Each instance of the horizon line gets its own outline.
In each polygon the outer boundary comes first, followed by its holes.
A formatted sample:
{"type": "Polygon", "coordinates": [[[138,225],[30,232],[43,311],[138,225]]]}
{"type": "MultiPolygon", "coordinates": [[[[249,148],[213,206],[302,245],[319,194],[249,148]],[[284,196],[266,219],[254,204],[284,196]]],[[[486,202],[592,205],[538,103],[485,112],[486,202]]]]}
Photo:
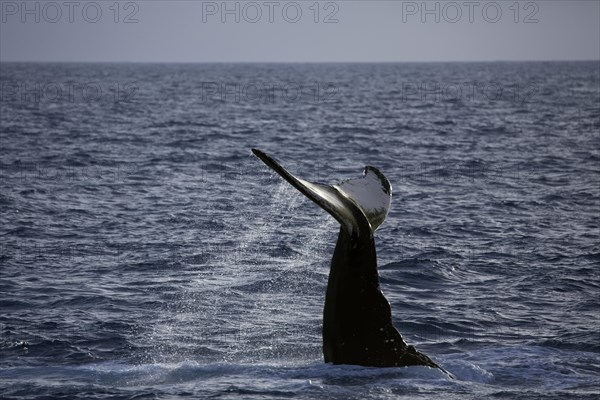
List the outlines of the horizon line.
{"type": "Polygon", "coordinates": [[[430,60],[426,61],[418,60],[410,60],[396,61],[392,60],[386,61],[382,60],[374,61],[359,61],[355,60],[335,61],[137,61],[115,60],[108,61],[98,60],[0,60],[1,64],[14,63],[73,63],[90,64],[94,63],[101,64],[196,64],[390,64],[413,63],[500,63],[505,62],[509,63],[524,62],[598,62],[600,65],[600,58],[598,59],[510,59],[504,60],[500,59],[496,60],[430,60]]]}

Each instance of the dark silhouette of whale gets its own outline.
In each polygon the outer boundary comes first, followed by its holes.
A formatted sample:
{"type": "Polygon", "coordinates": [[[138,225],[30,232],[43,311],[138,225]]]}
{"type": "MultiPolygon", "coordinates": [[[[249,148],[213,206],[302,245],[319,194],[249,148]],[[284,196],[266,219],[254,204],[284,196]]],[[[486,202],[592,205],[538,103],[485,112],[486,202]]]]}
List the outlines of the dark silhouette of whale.
{"type": "Polygon", "coordinates": [[[386,217],[391,203],[392,189],[388,180],[377,168],[366,166],[362,177],[343,181],[335,186],[309,182],[292,175],[270,156],[257,149],[252,149],[253,153],[288,182],[335,218],[341,226],[330,269],[323,316],[323,350],[325,363],[346,364],[376,367],[397,367],[418,365],[438,368],[452,376],[427,356],[406,343],[392,323],[391,307],[380,289],[375,248],[374,233],[386,217]]]}

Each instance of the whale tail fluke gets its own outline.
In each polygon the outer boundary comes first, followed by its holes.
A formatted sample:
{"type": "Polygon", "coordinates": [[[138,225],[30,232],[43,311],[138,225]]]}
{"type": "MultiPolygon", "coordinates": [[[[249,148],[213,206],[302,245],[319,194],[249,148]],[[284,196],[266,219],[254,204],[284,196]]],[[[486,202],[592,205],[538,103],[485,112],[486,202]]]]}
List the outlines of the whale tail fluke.
{"type": "Polygon", "coordinates": [[[392,189],[388,180],[378,169],[369,166],[365,167],[362,177],[346,180],[338,184],[332,185],[311,182],[295,177],[270,156],[256,148],[251,151],[268,166],[276,172],[288,182],[335,218],[350,235],[367,235],[372,236],[374,232],[386,218],[391,203],[392,189]]]}

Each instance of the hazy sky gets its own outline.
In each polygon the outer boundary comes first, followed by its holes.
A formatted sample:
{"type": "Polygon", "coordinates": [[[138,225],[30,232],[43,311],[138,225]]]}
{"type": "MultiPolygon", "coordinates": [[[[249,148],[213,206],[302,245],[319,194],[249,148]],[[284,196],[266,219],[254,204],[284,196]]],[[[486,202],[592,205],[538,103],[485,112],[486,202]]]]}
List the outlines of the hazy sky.
{"type": "Polygon", "coordinates": [[[600,0],[578,1],[546,0],[540,1],[370,1],[364,0],[342,1],[202,1],[198,0],[178,1],[155,0],[131,1],[80,1],[70,0],[12,1],[0,0],[0,61],[11,61],[259,62],[396,61],[553,60],[600,59],[600,0]]]}

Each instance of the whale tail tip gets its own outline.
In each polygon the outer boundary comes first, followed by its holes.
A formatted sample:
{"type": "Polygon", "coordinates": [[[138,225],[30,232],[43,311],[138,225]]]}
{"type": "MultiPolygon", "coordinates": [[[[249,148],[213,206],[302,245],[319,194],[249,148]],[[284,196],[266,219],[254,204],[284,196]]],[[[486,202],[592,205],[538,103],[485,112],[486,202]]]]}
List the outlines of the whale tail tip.
{"type": "Polygon", "coordinates": [[[345,180],[340,183],[332,185],[310,182],[294,176],[270,156],[258,149],[253,148],[252,152],[268,166],[276,172],[297,189],[330,214],[351,234],[372,234],[384,221],[388,213],[391,204],[392,188],[387,178],[376,167],[366,166],[361,177],[345,180]]]}

